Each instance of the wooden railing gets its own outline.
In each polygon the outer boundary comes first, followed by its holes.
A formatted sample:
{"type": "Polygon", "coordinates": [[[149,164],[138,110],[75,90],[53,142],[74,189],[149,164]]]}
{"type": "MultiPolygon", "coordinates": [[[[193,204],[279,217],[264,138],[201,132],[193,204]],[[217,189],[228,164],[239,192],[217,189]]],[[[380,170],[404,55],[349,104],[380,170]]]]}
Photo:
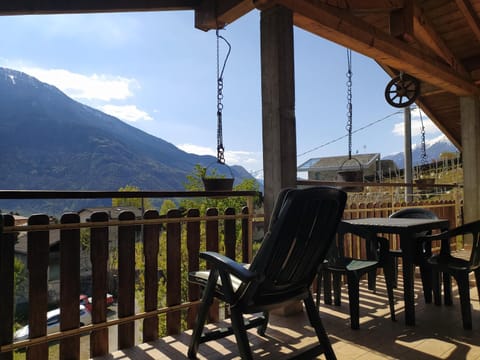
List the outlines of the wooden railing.
{"type": "MultiPolygon", "coordinates": [[[[198,287],[186,283],[187,273],[203,267],[199,262],[199,252],[205,250],[219,251],[240,261],[250,262],[252,255],[252,226],[254,219],[263,217],[252,212],[252,200],[256,192],[208,193],[208,196],[247,196],[250,204],[239,213],[230,208],[221,213],[216,208],[208,209],[204,215],[197,209],[190,209],[184,214],[173,208],[165,217],[153,210],[146,211],[140,220],[131,211],[122,212],[118,219],[111,220],[105,212],[95,212],[88,222],[81,222],[76,213],[63,214],[58,224],[51,224],[47,215],[30,216],[27,226],[16,226],[12,215],[4,215],[0,236],[0,360],[13,359],[13,352],[26,347],[26,359],[49,359],[49,343],[59,342],[59,359],[80,359],[80,339],[88,335],[89,357],[109,354],[109,335],[116,331],[118,349],[132,347],[135,343],[151,341],[163,335],[178,333],[193,325],[200,294],[198,287]],[[26,232],[28,237],[29,303],[29,340],[13,341],[14,312],[14,246],[19,232],[26,232]],[[62,314],[60,333],[47,334],[46,315],[48,308],[48,279],[50,236],[54,230],[60,231],[60,299],[58,304],[62,314]],[[91,274],[93,302],[91,325],[79,326],[78,314],[80,286],[81,228],[89,232],[88,250],[92,268],[91,274]],[[107,276],[113,270],[119,270],[116,279],[117,317],[108,319],[104,300],[107,292],[111,290],[107,276]],[[117,251],[109,251],[109,235],[114,230],[118,239],[117,251]],[[135,331],[134,321],[142,321],[141,334],[135,331]],[[159,287],[164,287],[165,298],[158,298],[159,287]],[[142,283],[143,275],[143,293],[136,284],[142,283]],[[159,276],[159,270],[164,274],[164,283],[159,276]]],[[[453,227],[457,222],[458,203],[453,201],[434,202],[350,204],[345,211],[344,218],[385,217],[402,207],[418,206],[430,208],[443,218],[448,218],[453,227]]],[[[185,193],[110,193],[44,192],[43,198],[131,197],[193,197],[205,196],[205,192],[185,193]]],[[[40,192],[0,192],[0,198],[42,198],[40,192]]],[[[213,322],[221,316],[218,309],[211,313],[213,322]]]]}
{"type": "MultiPolygon", "coordinates": [[[[162,335],[176,334],[193,324],[195,316],[195,305],[199,298],[199,288],[186,283],[186,273],[199,269],[199,252],[203,250],[218,251],[244,262],[250,262],[252,254],[252,227],[253,215],[249,207],[244,207],[239,214],[231,207],[222,212],[212,207],[202,214],[196,209],[189,209],[184,215],[177,209],[170,210],[163,217],[155,210],[146,211],[140,220],[132,211],[122,211],[117,219],[110,219],[107,212],[94,212],[88,221],[81,222],[78,213],[62,214],[59,223],[51,223],[48,215],[34,215],[28,218],[28,226],[15,226],[13,215],[4,215],[0,236],[0,332],[1,347],[0,359],[12,359],[14,350],[26,348],[26,359],[49,359],[49,343],[59,341],[59,358],[80,359],[80,335],[89,334],[89,357],[109,354],[109,332],[114,331],[113,325],[117,326],[117,345],[119,349],[131,347],[139,341],[148,342],[162,335]],[[29,339],[13,342],[15,304],[14,271],[15,243],[20,232],[27,232],[28,296],[28,313],[29,339]],[[47,318],[49,286],[49,258],[51,234],[59,230],[60,293],[58,306],[61,312],[60,332],[47,334],[47,318]],[[89,249],[91,264],[91,287],[93,299],[92,324],[79,326],[80,262],[82,246],[89,249]],[[111,261],[117,262],[117,288],[112,290],[117,294],[117,318],[108,320],[105,299],[109,284],[107,274],[112,270],[111,261]],[[109,235],[113,230],[119,242],[113,252],[109,245],[109,235]],[[159,277],[159,271],[165,276],[164,299],[158,297],[158,290],[163,284],[159,277]],[[89,244],[81,243],[81,229],[89,229],[89,244]],[[140,340],[134,326],[135,320],[143,320],[140,340]],[[139,287],[135,285],[143,281],[143,295],[139,299],[139,287]],[[159,324],[160,314],[165,314],[164,324],[159,324]],[[164,333],[159,333],[159,328],[164,329],[164,333]]],[[[59,192],[4,192],[1,196],[12,198],[46,198],[69,198],[79,196],[81,193],[59,192]]],[[[256,192],[245,191],[241,192],[204,193],[161,193],[166,197],[247,196],[251,205],[256,192]]],[[[159,193],[82,193],[84,197],[152,197],[159,193]]]]}

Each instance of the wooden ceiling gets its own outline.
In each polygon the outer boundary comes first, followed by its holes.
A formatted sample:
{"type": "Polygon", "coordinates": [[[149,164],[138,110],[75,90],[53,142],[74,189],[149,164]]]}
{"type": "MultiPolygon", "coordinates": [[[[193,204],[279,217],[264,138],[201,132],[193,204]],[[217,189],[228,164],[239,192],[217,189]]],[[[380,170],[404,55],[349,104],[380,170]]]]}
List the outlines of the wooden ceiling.
{"type": "Polygon", "coordinates": [[[195,10],[195,27],[206,30],[232,22],[255,8],[260,10],[277,5],[288,7],[293,12],[295,25],[305,30],[344,46],[373,59],[392,77],[402,73],[408,74],[421,81],[421,92],[416,102],[460,150],[461,142],[459,96],[480,95],[480,0],[218,0],[218,6],[214,0],[20,0],[0,2],[0,15],[30,14],[136,11],[195,10]]]}

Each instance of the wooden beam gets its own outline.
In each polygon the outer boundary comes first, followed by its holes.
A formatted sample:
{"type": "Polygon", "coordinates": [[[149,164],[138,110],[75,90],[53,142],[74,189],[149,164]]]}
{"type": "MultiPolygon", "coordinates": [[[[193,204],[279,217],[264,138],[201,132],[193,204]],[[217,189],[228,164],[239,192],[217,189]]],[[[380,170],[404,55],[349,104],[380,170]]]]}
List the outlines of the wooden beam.
{"type": "Polygon", "coordinates": [[[174,10],[192,10],[200,5],[200,0],[71,0],[67,1],[49,0],[21,0],[17,1],[0,1],[0,15],[17,15],[40,14],[80,13],[120,12],[147,11],[174,10]]]}
{"type": "Polygon", "coordinates": [[[195,12],[195,27],[205,31],[213,29],[222,28],[227,24],[231,23],[255,8],[252,0],[203,0],[201,4],[195,12]]]}
{"type": "Polygon", "coordinates": [[[469,0],[455,0],[456,3],[459,9],[462,13],[469,26],[476,37],[480,42],[480,20],[475,10],[469,0]]]}
{"type": "Polygon", "coordinates": [[[278,3],[294,11],[294,22],[296,26],[344,46],[348,47],[379,62],[409,74],[415,77],[458,95],[479,94],[479,88],[468,78],[456,72],[444,63],[397,39],[343,10],[337,9],[318,3],[314,4],[306,0],[277,0],[278,3]]]}
{"type": "Polygon", "coordinates": [[[262,114],[262,130],[264,181],[264,203],[265,225],[268,229],[268,224],[276,196],[283,188],[295,186],[297,173],[295,104],[294,63],[294,32],[292,11],[283,7],[277,6],[261,12],[260,26],[261,30],[261,42],[262,114]]]}
{"type": "Polygon", "coordinates": [[[413,19],[414,31],[414,37],[430,48],[457,72],[466,77],[470,76],[460,60],[456,57],[440,36],[438,34],[429,20],[425,15],[422,9],[419,7],[417,2],[415,2],[413,19]]]}
{"type": "Polygon", "coordinates": [[[410,42],[413,40],[414,34],[414,7],[413,0],[408,0],[403,8],[396,10],[392,11],[390,15],[390,34],[395,37],[400,39],[401,38],[405,39],[405,41],[410,42]]]}
{"type": "Polygon", "coordinates": [[[325,1],[329,6],[333,6],[339,8],[348,9],[355,12],[359,11],[378,12],[391,12],[392,10],[404,8],[406,0],[327,0],[325,1]]]}

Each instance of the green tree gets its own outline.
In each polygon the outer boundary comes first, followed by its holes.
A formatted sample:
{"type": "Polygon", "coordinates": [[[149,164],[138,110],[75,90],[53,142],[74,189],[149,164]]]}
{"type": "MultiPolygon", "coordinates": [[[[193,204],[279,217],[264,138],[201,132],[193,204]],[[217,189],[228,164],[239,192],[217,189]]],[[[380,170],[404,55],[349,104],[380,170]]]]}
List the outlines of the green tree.
{"type": "MultiPolygon", "coordinates": [[[[220,199],[207,198],[185,199],[180,202],[180,206],[186,209],[193,208],[199,208],[201,213],[204,213],[207,208],[214,207],[218,208],[219,210],[223,210],[229,207],[235,208],[237,212],[241,211],[241,208],[247,205],[247,197],[228,197],[220,199]]],[[[205,175],[206,169],[199,164],[196,164],[191,174],[187,175],[187,180],[184,186],[186,191],[203,191],[204,189],[202,179],[205,175]]],[[[243,181],[233,187],[233,191],[259,191],[259,183],[254,179],[244,179],[243,181]]],[[[260,198],[258,195],[255,199],[255,204],[260,204],[260,198]]],[[[215,175],[215,170],[212,174],[215,175]]]]}
{"type": "Polygon", "coordinates": [[[15,289],[19,288],[23,285],[27,278],[27,273],[25,264],[19,259],[16,257],[14,257],[14,283],[15,289]]]}
{"type": "Polygon", "coordinates": [[[168,211],[168,210],[177,208],[177,206],[174,201],[170,200],[171,199],[167,199],[165,200],[164,200],[161,207],[159,211],[160,215],[166,215],[168,211]]]}
{"type": "MultiPolygon", "coordinates": [[[[152,209],[153,205],[149,199],[139,198],[112,198],[112,206],[115,207],[128,206],[132,206],[141,209],[152,209]]],[[[141,191],[138,187],[131,185],[127,185],[118,189],[119,192],[132,192],[141,191]]]]}

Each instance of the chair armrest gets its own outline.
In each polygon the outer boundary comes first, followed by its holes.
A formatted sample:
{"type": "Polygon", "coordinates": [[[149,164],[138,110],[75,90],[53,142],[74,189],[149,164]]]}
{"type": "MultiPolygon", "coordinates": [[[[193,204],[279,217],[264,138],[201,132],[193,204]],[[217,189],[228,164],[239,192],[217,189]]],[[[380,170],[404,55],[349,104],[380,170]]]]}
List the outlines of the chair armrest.
{"type": "Polygon", "coordinates": [[[228,273],[235,276],[243,282],[248,282],[256,278],[257,274],[251,271],[243,266],[239,263],[221,254],[214,252],[207,251],[209,252],[201,252],[199,256],[203,259],[212,264],[216,268],[220,270],[228,273]]]}

